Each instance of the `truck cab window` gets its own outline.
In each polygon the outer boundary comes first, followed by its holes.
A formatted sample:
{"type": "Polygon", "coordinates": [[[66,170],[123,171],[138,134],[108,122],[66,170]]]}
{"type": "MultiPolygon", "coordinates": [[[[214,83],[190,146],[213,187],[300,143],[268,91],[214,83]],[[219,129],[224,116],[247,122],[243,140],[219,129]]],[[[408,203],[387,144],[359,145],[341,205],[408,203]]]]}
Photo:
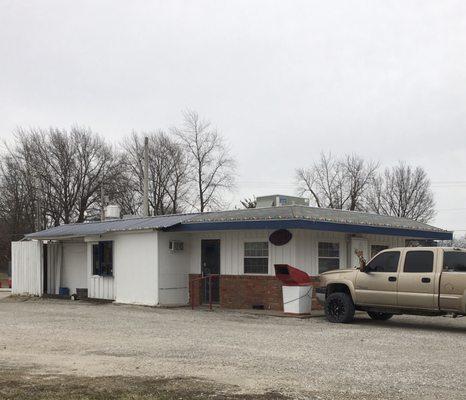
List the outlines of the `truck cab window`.
{"type": "Polygon", "coordinates": [[[369,262],[366,268],[367,272],[379,272],[392,273],[397,272],[400,253],[399,251],[388,251],[378,255],[369,262]]]}
{"type": "Polygon", "coordinates": [[[450,272],[466,272],[466,252],[454,251],[445,251],[444,254],[443,269],[450,272]]]}
{"type": "Polygon", "coordinates": [[[408,251],[406,254],[404,266],[404,273],[429,273],[433,272],[433,251],[408,251]]]}

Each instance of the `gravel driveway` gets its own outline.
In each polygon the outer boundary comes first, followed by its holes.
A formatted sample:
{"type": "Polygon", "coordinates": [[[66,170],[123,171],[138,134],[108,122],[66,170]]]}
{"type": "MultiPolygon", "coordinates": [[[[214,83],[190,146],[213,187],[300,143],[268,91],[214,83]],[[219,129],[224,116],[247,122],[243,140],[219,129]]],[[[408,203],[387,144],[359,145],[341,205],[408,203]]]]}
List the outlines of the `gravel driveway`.
{"type": "Polygon", "coordinates": [[[0,300],[0,367],[26,370],[46,374],[65,374],[88,377],[117,375],[129,377],[185,377],[200,378],[226,385],[233,385],[243,393],[279,392],[289,396],[328,399],[391,399],[395,398],[424,399],[464,399],[466,392],[464,369],[466,362],[466,318],[455,319],[400,316],[384,323],[374,322],[361,314],[352,325],[336,325],[327,323],[323,318],[297,319],[251,315],[233,311],[207,311],[184,309],[159,309],[146,307],[37,299],[8,299],[0,300]]]}

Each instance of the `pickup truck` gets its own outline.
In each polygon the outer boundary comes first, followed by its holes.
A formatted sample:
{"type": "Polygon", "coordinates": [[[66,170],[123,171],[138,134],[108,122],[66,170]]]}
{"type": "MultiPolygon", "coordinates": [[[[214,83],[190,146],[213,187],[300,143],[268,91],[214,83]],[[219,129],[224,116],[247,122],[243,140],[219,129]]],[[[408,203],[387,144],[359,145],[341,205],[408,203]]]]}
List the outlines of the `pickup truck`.
{"type": "Polygon", "coordinates": [[[427,247],[388,248],[374,256],[367,264],[362,259],[360,267],[349,269],[328,271],[320,275],[320,284],[316,291],[317,300],[324,306],[326,318],[333,323],[348,323],[352,321],[356,310],[366,311],[373,320],[387,320],[396,314],[413,314],[435,316],[450,314],[454,316],[466,315],[466,250],[455,248],[427,247]]]}

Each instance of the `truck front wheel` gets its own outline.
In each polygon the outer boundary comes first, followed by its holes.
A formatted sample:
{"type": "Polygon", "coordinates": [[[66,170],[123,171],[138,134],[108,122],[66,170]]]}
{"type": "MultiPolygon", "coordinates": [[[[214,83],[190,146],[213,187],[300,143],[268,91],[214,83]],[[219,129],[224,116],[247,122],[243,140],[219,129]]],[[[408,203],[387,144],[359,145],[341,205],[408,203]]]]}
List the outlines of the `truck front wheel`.
{"type": "Polygon", "coordinates": [[[325,305],[325,314],[328,321],[332,323],[348,323],[352,321],[354,317],[355,311],[355,307],[353,302],[350,296],[347,293],[337,292],[329,295],[326,300],[325,305]]]}
{"type": "Polygon", "coordinates": [[[385,321],[386,321],[393,317],[393,314],[389,313],[379,312],[367,312],[370,318],[374,320],[385,321]]]}

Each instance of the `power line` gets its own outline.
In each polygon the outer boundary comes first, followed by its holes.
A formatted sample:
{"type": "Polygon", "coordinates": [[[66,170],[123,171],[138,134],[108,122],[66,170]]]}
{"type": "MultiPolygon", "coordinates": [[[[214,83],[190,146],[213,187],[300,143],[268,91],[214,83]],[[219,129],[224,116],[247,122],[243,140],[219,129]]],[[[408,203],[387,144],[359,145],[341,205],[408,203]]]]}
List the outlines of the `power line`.
{"type": "Polygon", "coordinates": [[[466,185],[466,181],[433,181],[430,183],[435,184],[457,184],[466,185]]]}

